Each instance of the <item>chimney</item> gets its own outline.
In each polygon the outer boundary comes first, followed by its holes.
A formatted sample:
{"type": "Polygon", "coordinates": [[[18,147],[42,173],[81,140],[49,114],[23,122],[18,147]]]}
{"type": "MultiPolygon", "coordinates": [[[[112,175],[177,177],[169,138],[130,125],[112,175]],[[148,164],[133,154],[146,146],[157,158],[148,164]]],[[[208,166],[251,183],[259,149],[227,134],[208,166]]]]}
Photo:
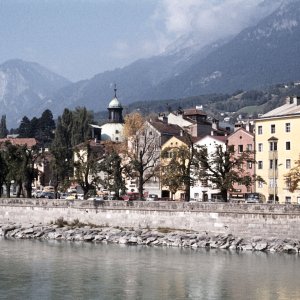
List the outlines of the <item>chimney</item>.
{"type": "Polygon", "coordinates": [[[158,119],[164,123],[168,124],[168,118],[164,113],[160,113],[158,117],[158,119]]]}
{"type": "Polygon", "coordinates": [[[219,128],[219,120],[215,119],[213,119],[212,122],[212,128],[216,130],[219,128]]]}

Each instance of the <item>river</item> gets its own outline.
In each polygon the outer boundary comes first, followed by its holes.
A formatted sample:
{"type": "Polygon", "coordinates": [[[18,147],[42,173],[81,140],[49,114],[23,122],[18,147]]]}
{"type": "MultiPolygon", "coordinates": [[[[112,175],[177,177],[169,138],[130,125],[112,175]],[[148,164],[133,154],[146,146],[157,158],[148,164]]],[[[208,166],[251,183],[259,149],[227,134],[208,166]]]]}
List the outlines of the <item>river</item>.
{"type": "Polygon", "coordinates": [[[0,239],[0,299],[121,299],[240,299],[278,299],[283,300],[300,299],[300,257],[296,255],[252,252],[232,252],[225,250],[198,250],[174,248],[162,248],[69,242],[50,241],[14,240],[0,239]]]}

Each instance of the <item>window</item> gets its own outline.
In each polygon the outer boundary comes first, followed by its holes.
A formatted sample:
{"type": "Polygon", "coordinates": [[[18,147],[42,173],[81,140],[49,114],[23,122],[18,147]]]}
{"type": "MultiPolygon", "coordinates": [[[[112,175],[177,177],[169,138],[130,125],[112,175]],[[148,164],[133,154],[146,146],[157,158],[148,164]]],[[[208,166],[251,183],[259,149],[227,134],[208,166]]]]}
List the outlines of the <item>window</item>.
{"type": "Polygon", "coordinates": [[[263,188],[263,182],[262,181],[258,181],[258,188],[263,188]]]}
{"type": "Polygon", "coordinates": [[[247,169],[252,169],[252,162],[251,161],[247,161],[247,169]]]}
{"type": "Polygon", "coordinates": [[[290,132],[291,128],[290,127],[290,123],[286,123],[285,126],[285,130],[286,132],[290,132]]]}
{"type": "Polygon", "coordinates": [[[261,135],[262,133],[262,126],[258,126],[258,134],[261,135]]]}
{"type": "Polygon", "coordinates": [[[286,196],[285,198],[285,202],[286,204],[290,204],[291,202],[291,197],[290,196],[286,196]]]}
{"type": "Polygon", "coordinates": [[[274,180],[273,177],[271,180],[270,178],[269,185],[271,188],[277,187],[277,180],[276,178],[274,182],[274,180]],[[275,181],[275,185],[274,187],[274,183],[275,181]]]}
{"type": "Polygon", "coordinates": [[[291,146],[290,142],[286,142],[286,150],[291,150],[291,146]]]}
{"type": "Polygon", "coordinates": [[[243,145],[238,145],[238,153],[242,153],[243,151],[243,145]]]}
{"type": "Polygon", "coordinates": [[[253,149],[253,148],[252,144],[247,144],[247,149],[248,151],[252,151],[253,149]]]}
{"type": "Polygon", "coordinates": [[[275,167],[276,170],[277,168],[277,162],[278,164],[277,159],[273,160],[273,159],[269,161],[270,163],[270,169],[273,169],[275,167]]]}
{"type": "Polygon", "coordinates": [[[286,169],[290,169],[291,167],[291,159],[286,159],[286,169]]]}
{"type": "Polygon", "coordinates": [[[264,144],[260,143],[258,145],[258,151],[261,152],[263,151],[263,145],[264,144]]]}
{"type": "Polygon", "coordinates": [[[118,134],[119,132],[119,130],[115,130],[115,133],[118,134]]]}
{"type": "Polygon", "coordinates": [[[258,169],[263,169],[263,161],[258,161],[258,169]]]}
{"type": "Polygon", "coordinates": [[[277,151],[277,142],[270,142],[270,151],[277,151]]]}
{"type": "Polygon", "coordinates": [[[275,132],[275,124],[272,124],[271,127],[271,133],[274,134],[275,132]]]}

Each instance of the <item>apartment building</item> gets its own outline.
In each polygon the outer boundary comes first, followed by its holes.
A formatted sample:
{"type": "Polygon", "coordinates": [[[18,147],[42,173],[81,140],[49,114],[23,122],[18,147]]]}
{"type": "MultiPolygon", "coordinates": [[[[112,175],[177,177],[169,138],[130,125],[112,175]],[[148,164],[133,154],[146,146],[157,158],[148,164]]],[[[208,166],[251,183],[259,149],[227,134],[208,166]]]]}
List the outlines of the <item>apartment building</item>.
{"type": "Polygon", "coordinates": [[[285,104],[263,115],[259,119],[255,120],[255,129],[256,139],[255,143],[257,164],[256,169],[256,174],[264,179],[265,183],[259,180],[256,184],[256,191],[265,195],[270,202],[274,201],[281,203],[300,203],[300,190],[297,190],[293,193],[289,192],[288,185],[285,180],[285,176],[294,165],[294,162],[299,158],[300,148],[300,97],[287,97],[285,104]]]}

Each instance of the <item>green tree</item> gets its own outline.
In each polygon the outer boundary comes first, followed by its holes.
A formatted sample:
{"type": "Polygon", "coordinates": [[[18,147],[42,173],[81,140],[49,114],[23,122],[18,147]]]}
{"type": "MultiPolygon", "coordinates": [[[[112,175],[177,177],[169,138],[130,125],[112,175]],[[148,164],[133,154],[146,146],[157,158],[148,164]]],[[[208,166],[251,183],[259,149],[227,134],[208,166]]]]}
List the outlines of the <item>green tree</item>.
{"type": "Polygon", "coordinates": [[[92,114],[84,108],[77,108],[74,112],[66,108],[62,115],[58,117],[57,126],[55,132],[54,139],[50,147],[53,158],[51,165],[54,185],[57,191],[59,184],[64,188],[69,185],[70,180],[73,175],[73,147],[86,141],[90,135],[90,129],[88,125],[92,122],[92,114]]]}
{"type": "Polygon", "coordinates": [[[116,198],[120,197],[120,190],[123,195],[126,189],[125,182],[125,177],[127,173],[127,165],[122,165],[122,161],[121,157],[117,151],[114,147],[110,152],[106,154],[104,158],[101,161],[99,166],[101,171],[105,174],[105,179],[100,181],[101,185],[108,189],[108,190],[113,191],[116,198]]]}
{"type": "Polygon", "coordinates": [[[246,186],[250,186],[257,180],[263,181],[263,179],[250,174],[246,170],[244,166],[245,163],[250,162],[255,163],[252,151],[246,151],[237,156],[232,146],[230,146],[225,149],[222,145],[217,145],[212,153],[208,153],[208,150],[206,146],[201,146],[196,149],[195,156],[195,169],[194,173],[198,179],[206,181],[216,188],[219,189],[223,200],[227,203],[228,197],[228,191],[233,188],[233,183],[238,183],[246,186]]]}
{"type": "Polygon", "coordinates": [[[91,137],[91,133],[90,129],[89,124],[93,123],[93,116],[91,112],[87,111],[87,109],[85,108],[78,107],[72,113],[72,121],[71,140],[71,144],[74,146],[79,144],[87,140],[91,137]]]}
{"type": "Polygon", "coordinates": [[[32,130],[31,122],[27,116],[24,116],[21,121],[20,125],[18,129],[18,133],[20,138],[29,138],[33,137],[32,130]]]}
{"type": "Polygon", "coordinates": [[[6,138],[6,137],[8,133],[7,127],[6,124],[6,115],[2,115],[0,125],[0,138],[6,138]]]}

